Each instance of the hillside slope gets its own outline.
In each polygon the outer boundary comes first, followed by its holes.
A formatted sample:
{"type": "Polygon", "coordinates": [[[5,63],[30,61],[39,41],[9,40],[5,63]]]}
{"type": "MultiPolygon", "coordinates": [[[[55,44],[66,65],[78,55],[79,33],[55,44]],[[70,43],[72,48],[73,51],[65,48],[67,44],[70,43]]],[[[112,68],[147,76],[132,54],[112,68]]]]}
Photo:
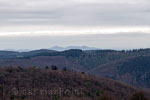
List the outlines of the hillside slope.
{"type": "Polygon", "coordinates": [[[127,83],[137,87],[150,88],[149,83],[149,77],[150,69],[149,71],[150,62],[149,64],[150,49],[129,50],[128,51],[122,50],[123,51],[109,50],[89,50],[85,51],[77,49],[73,49],[64,51],[56,51],[41,49],[42,50],[38,50],[27,52],[9,52],[1,51],[0,54],[0,66],[15,66],[15,67],[19,66],[26,67],[37,66],[42,68],[46,66],[56,65],[59,69],[65,68],[81,72],[88,72],[95,75],[98,75],[111,78],[116,80],[120,80],[127,83]],[[134,72],[131,71],[135,70],[134,71],[134,72]]]}
{"type": "Polygon", "coordinates": [[[7,66],[7,67],[11,66],[18,67],[18,66],[25,67],[31,67],[35,66],[39,67],[44,68],[47,66],[56,65],[58,69],[63,69],[65,67],[68,69],[72,69],[78,71],[82,71],[84,67],[80,65],[79,65],[76,63],[74,63],[70,61],[64,56],[39,56],[35,57],[27,58],[23,58],[19,59],[21,58],[9,59],[0,59],[0,66],[7,66]]]}
{"type": "MultiPolygon", "coordinates": [[[[127,100],[130,95],[136,91],[137,90],[133,88],[120,82],[115,81],[108,79],[103,78],[99,78],[92,76],[76,72],[65,71],[55,70],[45,69],[41,69],[34,67],[26,69],[21,68],[21,67],[16,68],[6,67],[8,68],[1,67],[0,70],[0,92],[3,99],[4,100],[9,100],[9,98],[25,98],[25,100],[48,100],[52,97],[58,98],[62,100],[62,98],[67,98],[63,100],[79,100],[77,99],[66,99],[69,98],[79,98],[82,100],[93,100],[97,97],[97,93],[107,93],[113,96],[119,100],[127,100]],[[77,90],[79,94],[70,94],[71,92],[77,90]],[[47,95],[47,90],[51,90],[51,94],[48,94],[47,95]],[[39,94],[37,93],[41,93],[41,89],[42,93],[44,92],[44,94],[43,94],[39,94]],[[70,92],[66,92],[67,89],[67,91],[72,91],[70,92]],[[57,92],[54,90],[58,90],[57,92]],[[46,91],[42,91],[44,90],[46,90],[46,91]],[[36,91],[37,94],[35,94],[36,91]]],[[[59,100],[57,99],[52,99],[55,100],[59,100]]]]}
{"type": "Polygon", "coordinates": [[[107,77],[117,80],[121,80],[122,81],[130,84],[137,87],[150,88],[150,60],[150,56],[141,56],[137,57],[133,57],[120,60],[116,61],[106,64],[100,66],[88,72],[93,74],[95,75],[107,77]]]}

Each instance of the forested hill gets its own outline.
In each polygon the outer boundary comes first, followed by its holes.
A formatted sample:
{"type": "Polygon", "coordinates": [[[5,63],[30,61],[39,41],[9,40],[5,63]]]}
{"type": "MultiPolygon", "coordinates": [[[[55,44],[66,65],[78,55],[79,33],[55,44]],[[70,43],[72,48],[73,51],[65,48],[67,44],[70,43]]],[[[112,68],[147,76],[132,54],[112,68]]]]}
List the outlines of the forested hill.
{"type": "Polygon", "coordinates": [[[89,73],[90,73],[100,76],[108,77],[116,80],[120,80],[127,83],[140,88],[144,87],[145,88],[150,88],[150,56],[137,56],[139,57],[135,57],[124,59],[119,61],[115,61],[107,64],[102,65],[94,69],[89,71],[89,73]]]}
{"type": "Polygon", "coordinates": [[[150,58],[149,60],[150,53],[150,49],[145,49],[129,50],[125,51],[125,50],[120,51],[114,50],[87,50],[85,51],[77,49],[73,49],[64,51],[55,51],[51,50],[41,49],[42,50],[38,50],[27,52],[20,52],[4,51],[0,51],[0,66],[15,66],[15,67],[19,66],[24,67],[37,66],[43,68],[46,66],[56,65],[58,69],[61,69],[66,68],[71,70],[75,70],[75,71],[88,73],[100,76],[108,77],[114,79],[123,81],[131,85],[138,87],[150,88],[148,84],[150,84],[149,78],[150,68],[150,58]]]}
{"type": "Polygon", "coordinates": [[[66,57],[69,61],[74,62],[81,65],[82,66],[84,66],[85,70],[89,70],[94,68],[100,65],[111,62],[112,61],[118,60],[131,57],[135,57],[139,56],[150,55],[150,49],[144,49],[130,50],[126,51],[124,50],[120,51],[112,50],[91,50],[83,51],[78,49],[74,49],[63,51],[55,51],[51,50],[41,49],[42,50],[38,50],[27,52],[20,52],[4,51],[0,51],[0,58],[2,59],[6,58],[5,59],[11,58],[12,59],[29,59],[33,57],[42,56],[62,56],[66,57]]]}
{"type": "Polygon", "coordinates": [[[83,73],[75,72],[64,70],[51,69],[47,68],[45,69],[41,69],[37,67],[24,68],[20,67],[1,67],[0,70],[0,99],[3,100],[99,100],[98,98],[105,94],[106,94],[110,97],[111,95],[114,99],[121,100],[127,100],[133,93],[137,91],[138,90],[127,85],[120,82],[100,77],[95,77],[90,75],[86,75],[83,73]]]}

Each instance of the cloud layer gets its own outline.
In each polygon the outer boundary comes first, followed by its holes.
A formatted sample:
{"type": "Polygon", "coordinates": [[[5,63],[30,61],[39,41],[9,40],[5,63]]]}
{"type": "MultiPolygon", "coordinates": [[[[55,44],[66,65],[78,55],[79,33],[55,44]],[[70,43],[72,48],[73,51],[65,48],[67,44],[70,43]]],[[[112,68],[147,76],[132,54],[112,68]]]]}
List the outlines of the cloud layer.
{"type": "Polygon", "coordinates": [[[19,30],[22,27],[22,31],[27,30],[31,31],[30,27],[33,26],[34,30],[39,29],[39,27],[51,27],[56,26],[63,27],[61,26],[70,27],[68,26],[76,27],[81,26],[79,27],[88,26],[149,26],[150,24],[149,19],[150,21],[150,1],[148,0],[1,0],[0,3],[0,24],[1,28],[0,29],[2,31],[6,31],[8,30],[13,31],[17,31],[10,28],[13,27],[18,27],[19,30]]]}
{"type": "Polygon", "coordinates": [[[150,47],[149,43],[150,43],[149,37],[150,31],[150,0],[0,0],[0,49],[15,48],[33,48],[31,49],[38,48],[46,48],[55,45],[65,46],[72,45],[84,45],[95,46],[101,48],[129,48],[150,47]],[[99,35],[97,34],[110,34],[108,35],[99,35]],[[118,35],[123,33],[127,34],[125,35],[118,35]],[[136,35],[127,35],[132,33],[136,35]],[[142,35],[137,35],[136,33],[140,33],[142,35]],[[120,34],[114,34],[118,32],[120,34]]]}

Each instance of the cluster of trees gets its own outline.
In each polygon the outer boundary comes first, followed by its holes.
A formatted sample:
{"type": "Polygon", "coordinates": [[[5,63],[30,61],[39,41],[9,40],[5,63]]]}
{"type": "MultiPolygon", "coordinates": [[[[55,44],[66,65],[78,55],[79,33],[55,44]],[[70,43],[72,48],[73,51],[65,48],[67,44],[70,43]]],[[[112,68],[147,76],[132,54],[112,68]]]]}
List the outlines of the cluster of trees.
{"type": "Polygon", "coordinates": [[[128,60],[124,62],[123,63],[122,65],[118,67],[119,71],[121,74],[128,73],[132,73],[140,71],[141,73],[150,72],[150,67],[149,69],[150,63],[150,56],[141,56],[139,57],[135,57],[128,60]]]}
{"type": "MultiPolygon", "coordinates": [[[[54,70],[58,70],[58,67],[56,65],[52,65],[49,67],[50,66],[45,66],[45,69],[49,70],[48,69],[54,70]]],[[[11,65],[10,67],[7,68],[7,72],[12,73],[14,69],[11,65]]],[[[24,69],[24,68],[20,66],[18,66],[16,70],[17,70],[17,72],[25,70],[24,69]]],[[[64,71],[68,71],[70,70],[66,68],[68,67],[63,67],[62,70],[64,71]]],[[[33,66],[33,68],[38,68],[40,67],[33,66]]]]}
{"type": "MultiPolygon", "coordinates": [[[[145,91],[139,91],[133,94],[133,95],[129,97],[129,100],[150,100],[150,99],[145,91]]],[[[104,94],[97,99],[98,100],[116,100],[116,98],[108,94],[104,94]]]]}
{"type": "MultiPolygon", "coordinates": [[[[51,69],[53,70],[57,70],[58,69],[56,65],[51,65],[51,69]]],[[[46,66],[45,69],[49,69],[49,66],[46,66]]]]}
{"type": "Polygon", "coordinates": [[[76,57],[70,56],[68,59],[79,64],[83,66],[85,66],[85,68],[89,70],[96,67],[101,65],[103,64],[110,63],[110,62],[119,60],[132,57],[144,56],[147,55],[147,56],[150,55],[150,49],[135,49],[133,50],[128,50],[124,51],[126,50],[121,51],[111,50],[98,50],[88,51],[84,51],[80,54],[81,55],[76,57]]]}
{"type": "MultiPolygon", "coordinates": [[[[130,96],[128,100],[150,100],[148,96],[147,97],[147,93],[143,91],[140,91],[135,93],[131,96],[130,96]]],[[[117,100],[114,96],[107,94],[100,93],[102,94],[98,95],[97,94],[97,98],[91,100],[117,100]]],[[[63,100],[56,95],[53,95],[52,100],[63,100]]],[[[12,94],[11,96],[10,94],[10,100],[15,100],[16,96],[12,94]]],[[[26,96],[22,94],[20,97],[21,100],[25,100],[26,98],[26,96]]],[[[85,100],[85,98],[81,98],[80,100],[85,100]]],[[[68,100],[72,97],[65,99],[68,100]]],[[[75,100],[77,99],[73,99],[73,98],[70,100],[75,100]]]]}
{"type": "MultiPolygon", "coordinates": [[[[51,67],[51,70],[58,70],[58,69],[56,65],[51,65],[50,69],[51,67]]],[[[62,69],[63,71],[67,71],[68,70],[67,67],[63,67],[62,69]]],[[[45,69],[49,69],[49,66],[45,66],[45,69]]]]}

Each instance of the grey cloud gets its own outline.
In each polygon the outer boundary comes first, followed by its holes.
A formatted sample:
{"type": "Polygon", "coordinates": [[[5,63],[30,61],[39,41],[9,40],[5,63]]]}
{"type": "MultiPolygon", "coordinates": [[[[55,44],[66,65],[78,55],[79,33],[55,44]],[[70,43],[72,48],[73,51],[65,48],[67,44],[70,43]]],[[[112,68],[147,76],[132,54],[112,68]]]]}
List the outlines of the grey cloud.
{"type": "MultiPolygon", "coordinates": [[[[38,31],[42,30],[47,29],[51,26],[57,26],[76,27],[84,27],[110,26],[108,27],[115,26],[150,26],[150,0],[0,0],[0,35],[3,31],[5,32],[15,30],[20,31],[30,31],[30,29],[34,30],[34,31],[38,30],[38,31]]],[[[38,37],[40,36],[34,37],[19,37],[21,38],[15,37],[0,37],[0,49],[11,49],[16,48],[21,49],[34,48],[32,49],[41,48],[46,48],[55,45],[65,46],[74,45],[84,45],[93,46],[101,48],[129,48],[150,47],[149,42],[150,44],[150,35],[142,34],[143,35],[136,34],[114,35],[90,35],[84,36],[86,35],[76,36],[64,36],[38,37]]]]}
{"type": "MultiPolygon", "coordinates": [[[[148,21],[150,17],[150,12],[144,12],[150,10],[149,5],[150,7],[150,4],[145,5],[131,4],[119,4],[115,3],[111,4],[84,4],[76,3],[74,4],[70,2],[66,5],[64,2],[62,5],[57,2],[57,3],[55,1],[53,2],[50,0],[46,0],[48,1],[46,2],[51,1],[50,5],[52,5],[52,3],[61,5],[60,7],[58,6],[47,6],[42,8],[42,7],[36,9],[35,10],[36,6],[27,8],[26,7],[21,9],[13,9],[8,11],[2,10],[0,10],[1,13],[0,14],[1,17],[0,22],[2,22],[1,24],[5,23],[17,25],[26,24],[33,25],[37,24],[37,27],[39,24],[42,25],[84,25],[82,26],[89,25],[97,25],[101,26],[104,25],[108,26],[113,25],[141,25],[139,26],[146,25],[150,25],[149,21],[148,21]],[[64,4],[65,6],[61,6],[64,4]]],[[[34,0],[32,1],[36,2],[34,0]]],[[[41,2],[43,1],[38,1],[41,2]]],[[[21,0],[23,1],[25,0],[21,0]]]]}

